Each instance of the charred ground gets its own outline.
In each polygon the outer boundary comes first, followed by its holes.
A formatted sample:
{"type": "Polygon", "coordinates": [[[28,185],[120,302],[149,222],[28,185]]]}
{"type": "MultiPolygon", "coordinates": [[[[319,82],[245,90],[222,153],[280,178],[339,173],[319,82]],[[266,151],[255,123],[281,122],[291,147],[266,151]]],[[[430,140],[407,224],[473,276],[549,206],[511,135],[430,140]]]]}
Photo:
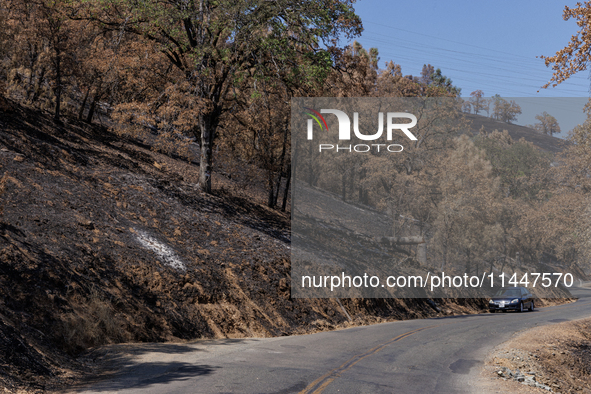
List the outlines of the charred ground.
{"type": "Polygon", "coordinates": [[[553,153],[557,153],[561,152],[570,145],[569,141],[540,133],[529,127],[503,122],[485,116],[470,114],[464,114],[465,118],[470,121],[470,130],[472,134],[477,135],[483,129],[487,134],[495,130],[501,131],[506,130],[514,141],[518,141],[522,138],[532,143],[542,150],[553,153]]]}
{"type": "Polygon", "coordinates": [[[148,145],[110,133],[107,128],[66,119],[62,124],[41,112],[3,101],[0,108],[0,164],[3,175],[0,226],[0,385],[11,390],[24,387],[35,390],[54,389],[93,372],[83,355],[87,349],[108,343],[203,338],[272,336],[304,333],[387,320],[427,317],[442,313],[470,313],[483,307],[477,302],[442,303],[440,313],[424,300],[346,299],[340,304],[334,299],[290,299],[290,216],[267,208],[255,198],[229,192],[231,181],[215,174],[218,189],[210,196],[197,189],[198,165],[152,151],[148,145]]]}

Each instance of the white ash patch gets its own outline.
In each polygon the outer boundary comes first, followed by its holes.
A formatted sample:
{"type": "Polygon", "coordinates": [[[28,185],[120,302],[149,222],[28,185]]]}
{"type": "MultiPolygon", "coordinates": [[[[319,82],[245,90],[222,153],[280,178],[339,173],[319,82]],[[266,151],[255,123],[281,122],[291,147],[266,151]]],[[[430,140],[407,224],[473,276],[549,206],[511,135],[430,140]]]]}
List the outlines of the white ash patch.
{"type": "Polygon", "coordinates": [[[144,247],[154,252],[159,258],[162,262],[176,269],[185,271],[186,269],[185,265],[172,249],[166,245],[145,233],[141,231],[134,229],[138,240],[144,247]]]}

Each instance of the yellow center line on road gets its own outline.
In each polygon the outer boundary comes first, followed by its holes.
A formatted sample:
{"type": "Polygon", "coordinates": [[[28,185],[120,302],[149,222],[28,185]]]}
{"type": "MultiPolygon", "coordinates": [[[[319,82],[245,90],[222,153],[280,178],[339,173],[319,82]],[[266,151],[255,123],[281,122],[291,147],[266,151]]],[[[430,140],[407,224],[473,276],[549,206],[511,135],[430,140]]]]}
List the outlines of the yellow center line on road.
{"type": "Polygon", "coordinates": [[[401,340],[418,332],[428,329],[440,326],[441,324],[437,325],[434,325],[413,330],[400,335],[361,354],[354,356],[340,366],[320,377],[308,385],[305,389],[300,392],[300,394],[318,394],[323,392],[325,388],[344,372],[348,370],[356,364],[367,357],[378,352],[393,343],[401,340]]]}
{"type": "MultiPolygon", "coordinates": [[[[325,388],[343,373],[350,369],[356,364],[367,357],[378,352],[393,343],[401,340],[418,332],[450,323],[440,324],[416,329],[402,334],[361,354],[355,355],[340,366],[330,371],[312,382],[303,390],[298,394],[319,394],[323,392],[325,388]]],[[[585,302],[583,303],[573,303],[565,305],[557,305],[561,309],[565,309],[576,306],[587,305],[591,302],[585,302]]]]}

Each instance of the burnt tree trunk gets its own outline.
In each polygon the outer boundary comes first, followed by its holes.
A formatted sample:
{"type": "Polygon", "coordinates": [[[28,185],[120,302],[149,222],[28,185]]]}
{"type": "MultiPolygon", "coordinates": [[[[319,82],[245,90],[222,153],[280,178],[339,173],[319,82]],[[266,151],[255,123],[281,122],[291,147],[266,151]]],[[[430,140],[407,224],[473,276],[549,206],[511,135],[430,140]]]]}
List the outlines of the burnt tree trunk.
{"type": "Polygon", "coordinates": [[[287,145],[288,129],[288,125],[287,120],[284,129],[284,136],[281,156],[280,157],[279,172],[276,183],[276,191],[273,202],[271,207],[274,208],[276,207],[280,189],[281,185],[281,181],[283,177],[283,171],[285,163],[287,145]]]}
{"type": "Polygon", "coordinates": [[[270,168],[268,171],[268,195],[267,206],[271,208],[274,208],[274,203],[276,200],[275,196],[276,196],[274,185],[273,172],[270,168]]]}
{"type": "Polygon", "coordinates": [[[286,183],[283,196],[283,199],[281,211],[284,212],[286,211],[287,200],[288,198],[290,185],[291,177],[291,165],[289,165],[287,171],[287,176],[286,183]]]}
{"type": "Polygon", "coordinates": [[[346,192],[347,178],[346,171],[343,171],[342,175],[341,176],[341,195],[342,201],[346,202],[346,192]]]}
{"type": "Polygon", "coordinates": [[[203,113],[199,115],[199,129],[200,133],[199,137],[201,142],[200,147],[200,163],[199,186],[201,190],[207,193],[212,193],[211,180],[213,160],[213,149],[215,134],[219,120],[219,108],[217,108],[208,113],[203,113]]]}
{"type": "Polygon", "coordinates": [[[97,92],[93,98],[92,102],[89,109],[86,120],[86,124],[87,123],[91,124],[96,109],[97,101],[99,100],[99,96],[97,92]]]}
{"type": "MultiPolygon", "coordinates": [[[[32,105],[33,104],[37,101],[41,94],[42,85],[44,81],[46,72],[46,68],[42,67],[41,71],[39,72],[35,83],[32,89],[32,95],[29,101],[32,105]]],[[[33,73],[31,73],[31,78],[33,78],[33,73]]]]}
{"type": "Polygon", "coordinates": [[[58,45],[56,48],[55,66],[56,68],[56,83],[55,92],[56,100],[55,111],[54,116],[55,120],[59,121],[60,115],[61,106],[62,84],[61,79],[62,81],[61,66],[61,52],[58,45]]]}
{"type": "Polygon", "coordinates": [[[86,92],[78,114],[78,119],[81,120],[82,120],[84,112],[86,105],[90,92],[90,87],[89,87],[86,92]]]}

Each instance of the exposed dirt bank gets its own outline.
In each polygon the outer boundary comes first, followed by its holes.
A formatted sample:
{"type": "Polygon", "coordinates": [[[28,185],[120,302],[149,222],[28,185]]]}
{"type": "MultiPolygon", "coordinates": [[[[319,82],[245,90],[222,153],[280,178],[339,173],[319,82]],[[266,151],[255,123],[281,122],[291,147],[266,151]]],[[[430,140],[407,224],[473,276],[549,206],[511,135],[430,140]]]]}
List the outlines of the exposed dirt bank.
{"type": "Polygon", "coordinates": [[[526,392],[591,393],[591,318],[577,321],[559,323],[552,325],[538,327],[528,330],[497,348],[487,361],[486,374],[504,382],[498,382],[505,392],[512,392],[517,393],[526,392]]]}

